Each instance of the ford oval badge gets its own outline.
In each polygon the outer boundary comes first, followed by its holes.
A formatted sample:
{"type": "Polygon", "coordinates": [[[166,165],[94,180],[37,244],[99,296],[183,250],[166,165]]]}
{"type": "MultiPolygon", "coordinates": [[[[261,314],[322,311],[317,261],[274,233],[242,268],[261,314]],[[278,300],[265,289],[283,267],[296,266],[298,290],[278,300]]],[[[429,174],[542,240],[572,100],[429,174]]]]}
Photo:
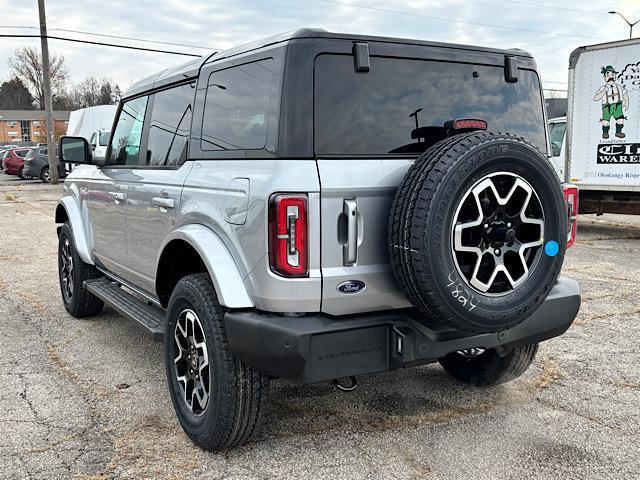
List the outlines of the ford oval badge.
{"type": "Polygon", "coordinates": [[[337,287],[338,291],[345,294],[355,294],[360,292],[365,289],[365,283],[361,281],[357,280],[349,280],[339,284],[337,287]]]}

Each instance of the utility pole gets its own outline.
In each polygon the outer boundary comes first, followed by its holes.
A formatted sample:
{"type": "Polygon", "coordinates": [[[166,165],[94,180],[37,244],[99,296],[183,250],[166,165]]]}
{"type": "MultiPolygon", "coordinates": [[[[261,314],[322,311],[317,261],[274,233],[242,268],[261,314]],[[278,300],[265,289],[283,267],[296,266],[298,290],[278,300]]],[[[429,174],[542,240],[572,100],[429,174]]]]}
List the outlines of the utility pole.
{"type": "Polygon", "coordinates": [[[38,0],[39,15],[40,23],[41,49],[43,73],[43,87],[46,124],[47,146],[50,178],[52,184],[57,184],[59,180],[57,165],[58,161],[55,154],[55,146],[53,136],[55,127],[53,115],[53,111],[50,76],[50,64],[49,57],[45,7],[44,0],[38,0]]]}

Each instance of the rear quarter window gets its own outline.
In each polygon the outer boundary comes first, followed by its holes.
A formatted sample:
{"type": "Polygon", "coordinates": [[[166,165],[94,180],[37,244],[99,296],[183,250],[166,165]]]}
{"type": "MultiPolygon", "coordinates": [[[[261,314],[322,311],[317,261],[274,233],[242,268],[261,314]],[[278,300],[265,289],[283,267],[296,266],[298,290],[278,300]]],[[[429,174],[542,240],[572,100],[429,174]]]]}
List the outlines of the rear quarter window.
{"type": "Polygon", "coordinates": [[[201,142],[201,150],[259,150],[266,146],[269,102],[274,81],[273,59],[266,59],[211,73],[208,81],[203,118],[201,142]]]}
{"type": "Polygon", "coordinates": [[[439,139],[445,122],[458,118],[486,119],[489,131],[513,133],[527,138],[543,152],[547,150],[545,126],[539,80],[536,72],[520,69],[517,83],[505,83],[503,67],[409,59],[371,57],[371,70],[367,73],[355,73],[352,56],[324,54],[316,58],[314,97],[314,145],[316,154],[337,155],[418,154],[439,139]]]}

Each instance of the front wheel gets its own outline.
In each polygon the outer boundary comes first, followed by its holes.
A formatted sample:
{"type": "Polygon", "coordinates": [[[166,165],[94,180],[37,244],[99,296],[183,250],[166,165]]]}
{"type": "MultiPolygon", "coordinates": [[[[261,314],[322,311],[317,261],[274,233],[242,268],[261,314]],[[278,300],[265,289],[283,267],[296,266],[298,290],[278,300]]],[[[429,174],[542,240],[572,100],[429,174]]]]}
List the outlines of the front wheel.
{"type": "Polygon", "coordinates": [[[453,377],[463,382],[478,386],[490,386],[505,383],[515,379],[522,375],[530,366],[534,360],[538,349],[538,343],[514,348],[510,353],[501,357],[495,349],[486,350],[479,348],[470,349],[452,353],[439,360],[442,367],[453,377]]]}
{"type": "Polygon", "coordinates": [[[204,449],[213,451],[246,443],[257,432],[266,401],[269,383],[268,378],[234,357],[228,346],[222,310],[208,275],[204,274],[194,274],[182,278],[176,285],[169,301],[165,337],[165,360],[167,379],[172,400],[176,414],[183,428],[192,441],[204,449]]]}
{"type": "Polygon", "coordinates": [[[104,303],[84,288],[84,281],[99,277],[100,273],[94,266],[86,263],[79,256],[74,245],[72,232],[69,224],[65,222],[60,231],[58,253],[59,281],[63,302],[66,310],[74,317],[85,317],[97,315],[102,311],[104,303]]]}

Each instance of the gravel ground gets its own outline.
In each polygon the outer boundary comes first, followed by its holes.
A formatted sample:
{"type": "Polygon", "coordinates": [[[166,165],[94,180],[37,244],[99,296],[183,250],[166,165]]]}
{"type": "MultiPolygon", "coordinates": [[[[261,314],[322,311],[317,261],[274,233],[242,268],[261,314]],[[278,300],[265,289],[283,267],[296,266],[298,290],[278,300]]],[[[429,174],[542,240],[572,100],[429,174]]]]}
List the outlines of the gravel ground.
{"type": "Polygon", "coordinates": [[[638,477],[640,470],[640,378],[638,340],[640,336],[640,308],[637,286],[640,281],[640,218],[617,216],[582,217],[577,244],[569,251],[563,273],[581,281],[584,303],[575,325],[562,337],[544,343],[533,367],[520,380],[492,389],[469,388],[449,378],[439,366],[433,365],[362,378],[356,392],[342,393],[327,384],[300,386],[283,380],[273,381],[265,428],[254,443],[215,455],[198,449],[184,435],[174,415],[165,383],[162,346],[151,341],[139,327],[108,310],[94,319],[76,320],[63,309],[57,284],[54,209],[62,187],[34,184],[0,187],[0,384],[0,478],[223,478],[227,479],[290,478],[627,478],[638,477]]]}

